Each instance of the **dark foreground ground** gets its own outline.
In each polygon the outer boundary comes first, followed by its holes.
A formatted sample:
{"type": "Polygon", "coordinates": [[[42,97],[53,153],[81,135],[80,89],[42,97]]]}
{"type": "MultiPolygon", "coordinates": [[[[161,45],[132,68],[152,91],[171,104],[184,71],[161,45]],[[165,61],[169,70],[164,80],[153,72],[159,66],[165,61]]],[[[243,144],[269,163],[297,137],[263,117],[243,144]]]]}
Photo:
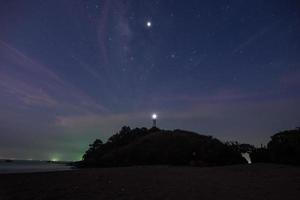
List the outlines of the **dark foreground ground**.
{"type": "Polygon", "coordinates": [[[126,199],[135,200],[156,199],[160,200],[165,199],[176,199],[180,200],[195,199],[200,199],[204,200],[209,199],[219,200],[230,199],[246,200],[251,199],[255,200],[262,199],[266,200],[269,199],[295,199],[300,200],[300,167],[266,164],[257,164],[253,165],[242,165],[219,167],[209,167],[205,168],[189,167],[167,167],[163,166],[149,167],[136,167],[116,168],[94,169],[86,169],[73,171],[23,174],[6,174],[0,175],[0,200],[4,200],[11,199],[16,200],[20,199],[24,200],[28,199],[70,199],[74,200],[91,199],[126,199]]]}

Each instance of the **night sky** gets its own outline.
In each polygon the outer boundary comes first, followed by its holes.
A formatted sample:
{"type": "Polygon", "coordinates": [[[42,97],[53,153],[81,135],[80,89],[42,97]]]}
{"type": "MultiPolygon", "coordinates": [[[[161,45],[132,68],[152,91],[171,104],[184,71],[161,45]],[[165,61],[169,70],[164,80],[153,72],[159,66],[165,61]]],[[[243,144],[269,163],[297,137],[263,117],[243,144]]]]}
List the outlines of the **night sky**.
{"type": "Polygon", "coordinates": [[[0,158],[78,160],[91,142],[97,138],[105,140],[125,125],[133,127],[152,127],[151,114],[155,111],[158,115],[157,124],[159,128],[168,129],[180,128],[214,136],[222,140],[236,140],[257,145],[266,144],[270,136],[281,130],[290,129],[300,126],[300,3],[296,0],[206,0],[72,0],[0,0],[0,158]]]}

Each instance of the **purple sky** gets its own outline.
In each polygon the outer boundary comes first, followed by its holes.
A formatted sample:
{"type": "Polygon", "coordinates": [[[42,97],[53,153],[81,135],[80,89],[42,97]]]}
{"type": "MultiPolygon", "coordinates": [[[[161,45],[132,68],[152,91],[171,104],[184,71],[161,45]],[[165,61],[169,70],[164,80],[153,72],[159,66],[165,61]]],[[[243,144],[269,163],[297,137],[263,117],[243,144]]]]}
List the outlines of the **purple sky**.
{"type": "Polygon", "coordinates": [[[175,0],[156,1],[86,0],[32,0],[24,1],[10,0],[0,2],[0,158],[79,160],[91,141],[97,138],[105,140],[125,125],[133,127],[151,126],[151,113],[158,113],[158,127],[166,129],[185,129],[214,136],[224,141],[236,140],[257,145],[266,144],[270,136],[281,130],[299,127],[300,110],[300,5],[296,0],[276,1],[253,0],[255,1],[223,0],[217,2],[192,0],[185,1],[175,0]],[[146,22],[151,22],[152,26],[148,27],[146,22]]]}

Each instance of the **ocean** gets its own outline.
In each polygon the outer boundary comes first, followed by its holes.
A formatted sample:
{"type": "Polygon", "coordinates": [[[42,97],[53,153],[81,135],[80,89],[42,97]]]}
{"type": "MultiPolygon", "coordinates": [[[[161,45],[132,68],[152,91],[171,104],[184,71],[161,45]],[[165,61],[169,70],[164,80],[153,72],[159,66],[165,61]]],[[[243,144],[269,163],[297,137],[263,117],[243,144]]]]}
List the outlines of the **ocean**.
{"type": "Polygon", "coordinates": [[[67,163],[57,162],[38,161],[16,160],[9,161],[9,162],[4,160],[0,160],[0,174],[17,173],[26,173],[41,172],[60,171],[73,170],[72,166],[67,165],[67,163]]]}

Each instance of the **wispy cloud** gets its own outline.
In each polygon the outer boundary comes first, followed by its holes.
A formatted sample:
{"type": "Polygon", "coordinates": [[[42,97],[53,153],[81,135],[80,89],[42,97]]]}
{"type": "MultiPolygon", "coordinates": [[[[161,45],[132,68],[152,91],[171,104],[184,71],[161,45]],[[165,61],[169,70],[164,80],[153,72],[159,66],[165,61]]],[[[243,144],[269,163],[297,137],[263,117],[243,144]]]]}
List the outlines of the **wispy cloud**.
{"type": "Polygon", "coordinates": [[[264,27],[259,30],[252,35],[244,41],[231,52],[234,54],[235,54],[243,50],[259,39],[265,35],[280,23],[283,20],[279,20],[274,23],[270,25],[264,27]]]}
{"type": "Polygon", "coordinates": [[[16,48],[0,40],[0,90],[2,91],[0,95],[8,95],[23,102],[24,105],[35,106],[58,107],[69,112],[107,112],[106,108],[84,92],[67,81],[61,78],[55,72],[45,65],[26,55],[16,48]]]}
{"type": "Polygon", "coordinates": [[[46,106],[51,107],[56,106],[59,104],[55,99],[50,96],[42,89],[38,89],[31,85],[21,80],[18,80],[11,77],[6,74],[2,73],[0,73],[0,80],[1,78],[0,84],[0,88],[5,92],[14,97],[18,98],[22,102],[28,105],[35,106],[35,105],[42,106],[46,106]]]}
{"type": "Polygon", "coordinates": [[[126,2],[115,0],[103,0],[103,8],[100,14],[98,26],[98,39],[100,50],[100,56],[104,64],[108,64],[111,60],[112,61],[109,55],[112,52],[109,52],[109,46],[111,46],[111,40],[113,40],[115,46],[113,54],[115,59],[116,55],[120,59],[122,59],[128,54],[129,48],[129,44],[131,40],[132,33],[131,29],[129,25],[128,13],[128,6],[126,2]]]}

